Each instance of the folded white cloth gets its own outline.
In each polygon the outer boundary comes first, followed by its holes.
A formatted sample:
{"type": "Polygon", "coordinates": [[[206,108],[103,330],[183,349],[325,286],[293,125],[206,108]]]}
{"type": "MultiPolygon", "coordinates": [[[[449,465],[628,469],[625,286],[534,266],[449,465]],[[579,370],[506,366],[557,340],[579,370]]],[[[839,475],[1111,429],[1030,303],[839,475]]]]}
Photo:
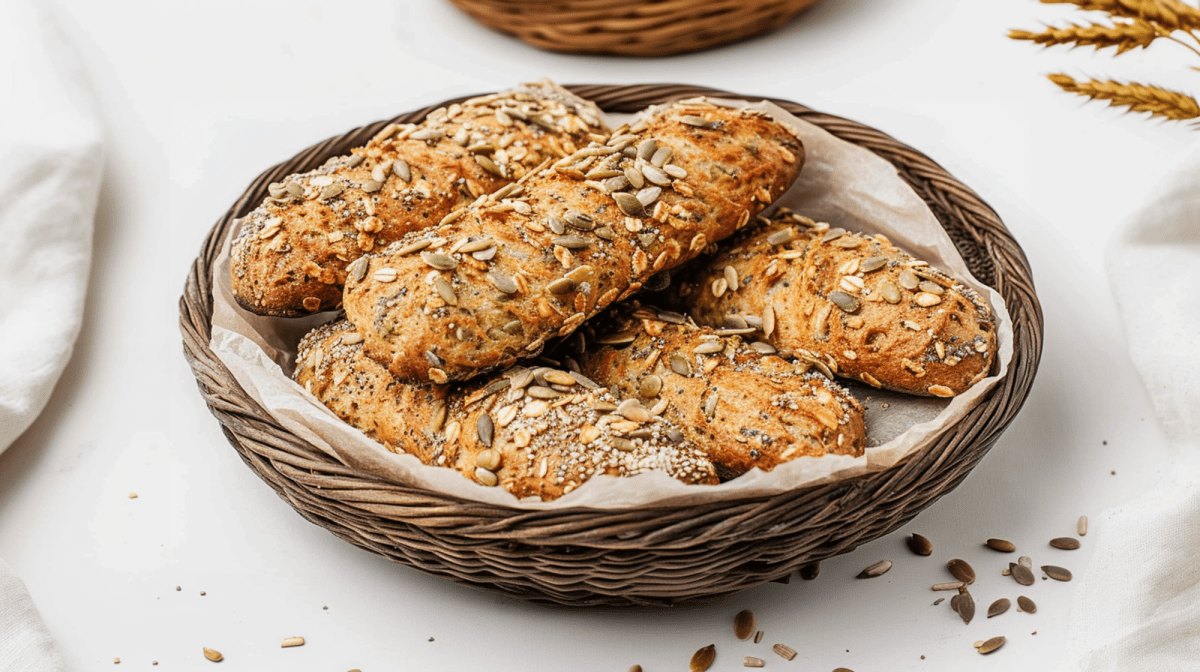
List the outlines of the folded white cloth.
{"type": "Polygon", "coordinates": [[[1146,206],[1113,237],[1106,255],[1110,281],[1125,329],[1129,350],[1171,445],[1172,463],[1163,467],[1164,481],[1136,501],[1104,513],[1096,523],[1098,532],[1095,552],[1075,595],[1067,656],[1071,669],[1085,671],[1164,672],[1200,670],[1200,580],[1196,560],[1200,545],[1200,198],[1200,149],[1198,145],[1151,197],[1146,206]]]}
{"type": "MultiPolygon", "coordinates": [[[[71,354],[81,323],[91,256],[92,232],[103,164],[102,134],[93,97],[79,59],[53,21],[30,0],[4,0],[0,5],[0,129],[0,446],[1,453],[26,430],[43,408],[71,354]]],[[[66,669],[22,583],[6,564],[0,561],[0,672],[51,672],[66,669]]]]}

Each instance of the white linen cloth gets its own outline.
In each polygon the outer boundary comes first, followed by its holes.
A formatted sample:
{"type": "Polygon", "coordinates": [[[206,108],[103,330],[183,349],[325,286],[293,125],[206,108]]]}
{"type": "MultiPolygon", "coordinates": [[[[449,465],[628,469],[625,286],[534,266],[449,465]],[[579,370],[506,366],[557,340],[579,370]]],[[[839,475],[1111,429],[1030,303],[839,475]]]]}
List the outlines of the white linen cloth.
{"type": "Polygon", "coordinates": [[[1114,235],[1107,251],[1108,272],[1133,361],[1142,378],[1171,446],[1172,463],[1163,467],[1164,479],[1146,495],[1128,504],[1105,512],[1093,527],[1098,531],[1095,552],[1075,595],[1067,656],[1071,669],[1080,671],[1165,672],[1200,670],[1200,574],[1196,560],[1200,547],[1200,144],[1169,174],[1141,211],[1114,235]]]}
{"type": "MultiPolygon", "coordinates": [[[[101,129],[92,93],[80,61],[54,22],[30,0],[0,1],[0,141],[0,429],[0,453],[22,434],[44,407],[71,354],[81,323],[91,258],[92,232],[103,164],[101,129]]],[[[51,671],[66,669],[20,579],[0,560],[0,672],[51,671]]]]}

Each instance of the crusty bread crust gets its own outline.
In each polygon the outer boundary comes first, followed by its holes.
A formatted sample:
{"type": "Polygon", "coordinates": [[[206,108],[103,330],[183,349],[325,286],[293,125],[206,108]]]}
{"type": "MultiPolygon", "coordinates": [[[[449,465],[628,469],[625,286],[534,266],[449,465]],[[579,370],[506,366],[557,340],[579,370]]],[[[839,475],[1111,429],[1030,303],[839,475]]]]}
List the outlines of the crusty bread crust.
{"type": "Polygon", "coordinates": [[[346,265],[368,252],[385,247],[410,232],[437,225],[450,213],[517,180],[547,159],[560,158],[593,140],[608,138],[598,107],[551,83],[544,82],[434,110],[420,124],[388,127],[350,155],[333,158],[317,170],[290,176],[270,186],[271,196],[245,218],[231,249],[232,290],[241,307],[261,315],[296,316],[334,308],[341,304],[346,265]]]}
{"type": "Polygon", "coordinates": [[[739,476],[756,467],[768,471],[782,463],[803,456],[819,457],[828,454],[862,456],[866,441],[862,406],[847,390],[819,373],[805,360],[790,362],[774,354],[774,347],[759,341],[747,343],[727,329],[700,328],[674,314],[635,305],[618,307],[588,324],[585,351],[577,356],[582,373],[626,397],[638,399],[653,412],[682,427],[685,436],[705,451],[723,481],[739,476]]]}
{"type": "Polygon", "coordinates": [[[749,326],[759,329],[766,340],[784,353],[806,351],[832,358],[834,373],[875,386],[918,395],[948,397],[958,395],[990,373],[996,354],[995,318],[986,302],[975,291],[891,244],[885,237],[850,233],[784,210],[763,226],[745,232],[696,270],[678,279],[683,303],[699,324],[749,326]]]}
{"type": "Polygon", "coordinates": [[[655,273],[695,258],[711,243],[731,235],[789,187],[798,173],[804,156],[795,132],[758,112],[684,102],[660,108],[632,128],[617,129],[608,144],[594,144],[468,207],[454,223],[409,235],[378,254],[366,256],[351,266],[344,299],[347,316],[365,337],[367,353],[403,380],[443,382],[462,379],[538,354],[548,338],[567,335],[600,310],[637,291],[655,273]]]}
{"type": "Polygon", "coordinates": [[[412,454],[426,464],[456,469],[469,479],[485,485],[502,487],[519,498],[557,499],[596,475],[628,476],[659,470],[687,484],[717,484],[714,467],[699,448],[685,437],[678,426],[662,418],[618,415],[615,400],[605,389],[580,375],[543,367],[535,369],[515,368],[459,385],[405,384],[394,379],[382,366],[363,355],[362,338],[351,324],[342,319],[311,331],[300,343],[294,379],[338,416],[393,452],[412,454]]]}

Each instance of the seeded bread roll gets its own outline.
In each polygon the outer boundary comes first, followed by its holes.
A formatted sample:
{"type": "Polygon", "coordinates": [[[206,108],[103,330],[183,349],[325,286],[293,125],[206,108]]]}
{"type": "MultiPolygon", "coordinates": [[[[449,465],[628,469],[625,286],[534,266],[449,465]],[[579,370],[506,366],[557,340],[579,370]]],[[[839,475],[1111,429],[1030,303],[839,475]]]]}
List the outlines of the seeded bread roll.
{"type": "Polygon", "coordinates": [[[232,287],[237,301],[246,309],[262,315],[294,316],[333,308],[341,304],[346,265],[372,249],[380,249],[410,232],[435,225],[450,213],[518,179],[548,158],[559,158],[596,139],[607,139],[598,107],[547,81],[433,110],[419,125],[390,125],[350,155],[332,158],[323,167],[270,185],[270,197],[246,217],[231,250],[232,287]]]}
{"type": "Polygon", "coordinates": [[[619,128],[607,144],[594,144],[500,192],[473,204],[452,224],[409,235],[380,254],[362,258],[350,267],[345,296],[346,315],[365,336],[367,353],[403,380],[461,380],[539,353],[547,339],[568,334],[601,309],[637,291],[653,274],[696,257],[709,243],[727,237],[788,188],[799,171],[803,156],[800,141],[790,129],[755,111],[719,107],[705,103],[680,103],[656,109],[632,128],[619,128]]]}
{"type": "Polygon", "coordinates": [[[780,212],[771,222],[733,240],[729,247],[682,280],[679,292],[693,317],[701,324],[756,327],[772,345],[785,353],[804,350],[832,357],[836,374],[887,389],[919,395],[949,397],[959,394],[990,373],[996,349],[995,319],[987,303],[975,291],[891,244],[885,237],[855,234],[788,212],[780,212]]]}
{"type": "Polygon", "coordinates": [[[684,436],[704,450],[724,481],[757,467],[767,472],[783,462],[803,456],[819,457],[829,454],[862,456],[866,441],[862,406],[845,389],[818,373],[805,361],[789,362],[776,355],[774,347],[762,342],[744,343],[739,336],[748,330],[699,328],[675,313],[621,305],[584,327],[592,335],[578,361],[583,374],[628,398],[617,411],[635,419],[643,415],[659,415],[683,428],[684,436]]]}
{"type": "Polygon", "coordinates": [[[502,487],[519,498],[534,496],[548,501],[570,492],[596,474],[627,476],[658,470],[688,484],[716,484],[714,466],[671,422],[655,417],[633,421],[611,414],[619,406],[608,391],[579,375],[553,369],[515,368],[461,385],[404,384],[395,380],[384,368],[363,354],[362,338],[347,321],[341,320],[310,331],[300,344],[294,379],[340,417],[395,453],[411,453],[426,464],[456,468],[466,477],[484,485],[502,487]]]}

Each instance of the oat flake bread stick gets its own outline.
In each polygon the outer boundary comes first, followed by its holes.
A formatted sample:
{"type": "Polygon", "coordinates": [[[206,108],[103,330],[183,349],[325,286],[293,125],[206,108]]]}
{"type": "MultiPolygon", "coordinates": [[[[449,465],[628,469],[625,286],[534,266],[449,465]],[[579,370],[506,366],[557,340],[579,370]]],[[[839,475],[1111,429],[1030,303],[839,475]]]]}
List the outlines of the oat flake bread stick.
{"type": "Polygon", "coordinates": [[[585,325],[587,349],[577,357],[583,374],[628,398],[623,404],[648,408],[647,414],[659,415],[683,428],[684,436],[707,453],[722,481],[734,478],[756,467],[767,471],[793,458],[831,454],[862,456],[866,441],[862,406],[846,390],[823,375],[807,360],[790,362],[776,355],[773,347],[757,340],[748,344],[739,336],[751,337],[752,329],[703,329],[676,313],[623,304],[585,325]]]}
{"type": "Polygon", "coordinates": [[[677,425],[658,417],[627,418],[616,413],[619,404],[605,389],[580,375],[550,368],[514,368],[460,385],[404,384],[393,378],[382,366],[363,355],[362,338],[347,321],[342,320],[316,328],[300,344],[294,379],[341,418],[393,452],[413,454],[424,463],[457,469],[467,478],[487,486],[499,486],[520,498],[533,496],[549,501],[573,490],[595,475],[630,476],[649,471],[660,471],[688,484],[716,484],[714,466],[682,433],[677,425]]]}
{"type": "Polygon", "coordinates": [[[854,234],[783,210],[767,224],[741,235],[696,271],[681,279],[682,301],[700,324],[756,327],[770,343],[785,353],[809,351],[834,358],[837,374],[875,386],[918,395],[946,397],[957,395],[989,374],[996,351],[995,319],[987,303],[973,290],[892,245],[885,237],[854,234]]]}
{"type": "Polygon", "coordinates": [[[557,159],[594,140],[607,138],[598,107],[547,81],[433,110],[419,125],[390,125],[349,155],[333,158],[314,171],[290,176],[269,186],[270,197],[245,218],[231,251],[232,287],[240,306],[262,315],[294,316],[335,308],[341,301],[346,265],[373,249],[382,248],[410,232],[435,225],[452,212],[518,179],[550,157],[557,159]]]}
{"type": "Polygon", "coordinates": [[[693,102],[657,107],[633,127],[617,129],[606,144],[593,144],[489,197],[482,198],[451,224],[409,235],[381,253],[362,258],[350,267],[344,300],[347,316],[365,336],[367,353],[403,380],[460,380],[538,353],[548,338],[569,334],[590,316],[637,290],[654,274],[698,256],[709,243],[727,237],[788,188],[799,171],[803,156],[799,138],[787,127],[758,112],[693,102]]]}

